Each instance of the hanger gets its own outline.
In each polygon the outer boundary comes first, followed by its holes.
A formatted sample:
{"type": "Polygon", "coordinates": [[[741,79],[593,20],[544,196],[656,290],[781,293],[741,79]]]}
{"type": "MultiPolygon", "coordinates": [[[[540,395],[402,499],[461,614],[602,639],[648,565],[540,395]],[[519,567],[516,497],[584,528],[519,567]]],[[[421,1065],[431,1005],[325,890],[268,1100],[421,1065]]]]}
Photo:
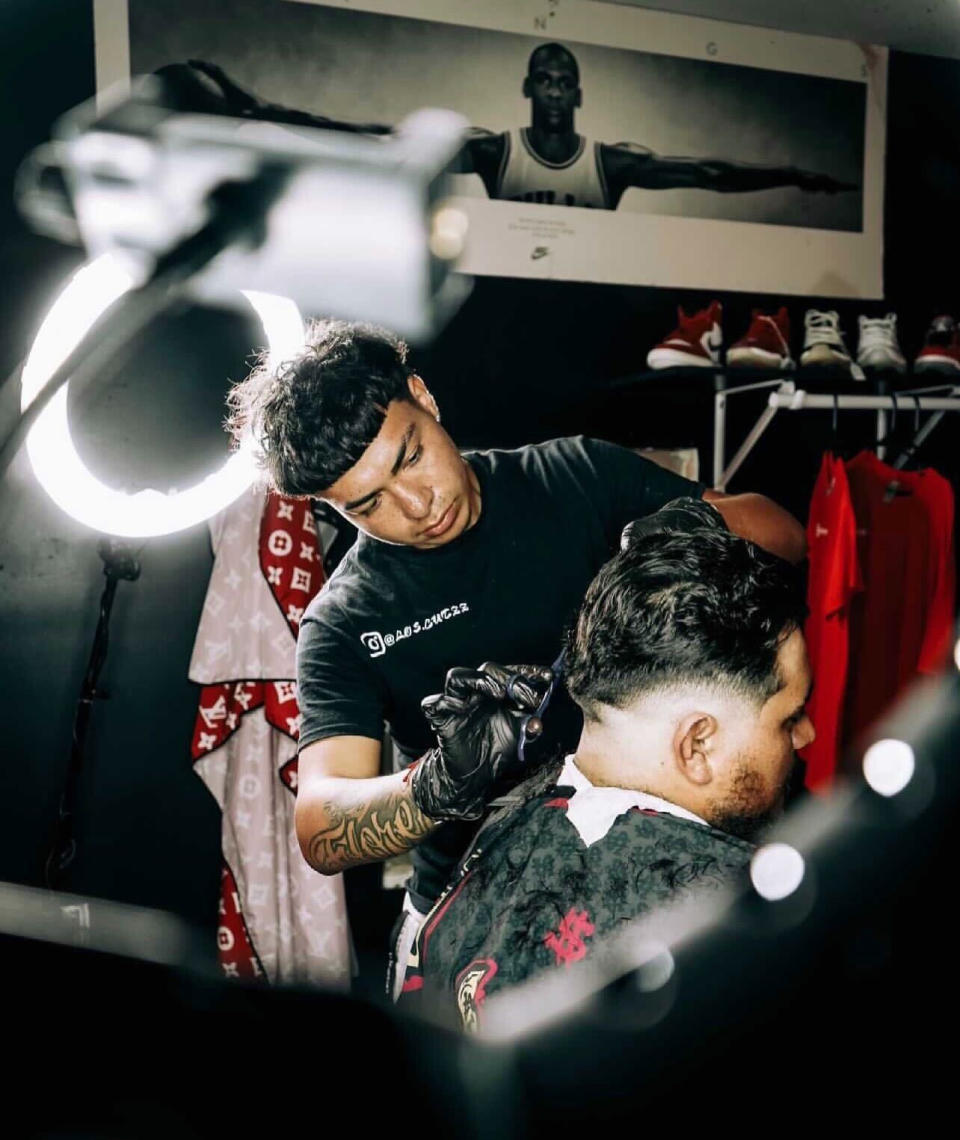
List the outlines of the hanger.
{"type": "Polygon", "coordinates": [[[835,454],[839,454],[839,394],[836,390],[832,393],[833,399],[833,408],[831,420],[831,434],[830,441],[831,449],[835,454]]]}
{"type": "Polygon", "coordinates": [[[913,437],[892,465],[898,469],[902,469],[912,461],[922,444],[921,427],[921,413],[920,396],[916,393],[909,393],[915,403],[913,437]]]}
{"type": "Polygon", "coordinates": [[[892,410],[886,434],[881,438],[877,438],[874,445],[875,450],[885,447],[891,440],[896,432],[899,407],[897,394],[891,390],[888,394],[892,402],[892,410]]]}
{"type": "MultiPolygon", "coordinates": [[[[894,477],[888,483],[884,493],[883,502],[888,505],[899,495],[908,495],[909,491],[901,487],[900,480],[894,477]]],[[[897,396],[892,390],[889,394],[893,404],[893,411],[888,432],[883,439],[877,441],[877,447],[884,446],[894,435],[896,428],[898,408],[897,396]]],[[[915,424],[919,417],[919,404],[917,404],[915,414],[915,424]]]]}
{"type": "MultiPolygon", "coordinates": [[[[835,390],[832,394],[833,398],[833,409],[831,417],[831,432],[827,452],[836,459],[842,461],[843,457],[839,445],[839,395],[835,390]]],[[[835,476],[831,476],[826,491],[827,495],[833,494],[835,486],[835,476]]]]}
{"type": "Polygon", "coordinates": [[[830,436],[827,446],[828,450],[838,459],[845,460],[855,451],[860,449],[858,444],[855,448],[848,442],[845,446],[842,440],[840,430],[840,407],[839,403],[840,393],[834,390],[831,394],[833,405],[831,416],[831,425],[830,436]]]}
{"type": "MultiPolygon", "coordinates": [[[[886,446],[896,432],[899,407],[897,394],[891,390],[889,394],[892,404],[892,411],[887,432],[883,437],[876,440],[875,447],[876,451],[886,446]]],[[[910,493],[901,488],[900,481],[895,477],[888,483],[884,493],[883,503],[891,503],[896,496],[910,493]]]]}

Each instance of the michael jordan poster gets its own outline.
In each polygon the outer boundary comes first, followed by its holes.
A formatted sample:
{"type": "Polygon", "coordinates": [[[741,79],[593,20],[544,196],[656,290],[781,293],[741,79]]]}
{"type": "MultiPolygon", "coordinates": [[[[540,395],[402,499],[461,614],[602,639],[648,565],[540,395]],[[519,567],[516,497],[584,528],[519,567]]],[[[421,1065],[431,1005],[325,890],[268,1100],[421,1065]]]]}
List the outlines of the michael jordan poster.
{"type": "Polygon", "coordinates": [[[96,0],[98,85],[194,58],[220,67],[238,87],[270,103],[358,123],[393,125],[416,108],[441,105],[462,113],[472,125],[457,162],[454,187],[471,220],[461,269],[480,274],[864,298],[882,296],[882,214],[887,52],[880,48],[583,0],[518,0],[510,5],[484,5],[461,0],[398,0],[316,3],[311,0],[96,0]]]}

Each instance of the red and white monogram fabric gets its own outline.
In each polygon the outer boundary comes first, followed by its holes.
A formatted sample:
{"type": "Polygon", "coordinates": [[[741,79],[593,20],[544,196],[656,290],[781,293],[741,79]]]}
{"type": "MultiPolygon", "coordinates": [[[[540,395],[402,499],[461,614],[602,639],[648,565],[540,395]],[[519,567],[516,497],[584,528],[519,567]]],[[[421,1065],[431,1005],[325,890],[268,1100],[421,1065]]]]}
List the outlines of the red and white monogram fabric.
{"type": "Polygon", "coordinates": [[[350,982],[351,952],[342,878],[317,875],[302,859],[293,827],[297,770],[296,749],[299,720],[294,676],[296,636],[305,607],[323,583],[322,552],[309,503],[256,492],[246,494],[210,522],[215,561],[189,668],[189,678],[202,686],[191,751],[195,770],[217,800],[223,813],[222,847],[224,860],[218,930],[219,959],[225,975],[281,982],[311,982],[344,987],[350,982]]]}

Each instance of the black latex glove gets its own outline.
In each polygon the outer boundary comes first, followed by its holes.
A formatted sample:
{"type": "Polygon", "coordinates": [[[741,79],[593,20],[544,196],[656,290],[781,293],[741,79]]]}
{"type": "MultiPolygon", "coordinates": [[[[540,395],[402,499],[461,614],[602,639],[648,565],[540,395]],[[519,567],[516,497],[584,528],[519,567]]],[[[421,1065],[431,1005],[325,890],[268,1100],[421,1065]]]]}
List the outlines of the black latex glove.
{"type": "MultiPolygon", "coordinates": [[[[487,803],[512,782],[526,776],[518,757],[518,745],[524,719],[534,713],[553,675],[550,669],[537,666],[502,666],[487,662],[478,669],[455,668],[448,671],[443,693],[426,697],[420,704],[438,742],[418,763],[411,776],[412,797],[424,813],[434,820],[474,820],[483,814],[487,803]],[[511,686],[511,677],[518,678],[511,686]]],[[[542,727],[536,717],[526,725],[529,739],[539,735],[542,727]]]]}
{"type": "Polygon", "coordinates": [[[704,500],[691,497],[681,497],[669,502],[652,514],[628,523],[621,532],[620,547],[622,552],[651,535],[662,533],[688,533],[701,529],[727,529],[724,519],[718,510],[704,500]]]}

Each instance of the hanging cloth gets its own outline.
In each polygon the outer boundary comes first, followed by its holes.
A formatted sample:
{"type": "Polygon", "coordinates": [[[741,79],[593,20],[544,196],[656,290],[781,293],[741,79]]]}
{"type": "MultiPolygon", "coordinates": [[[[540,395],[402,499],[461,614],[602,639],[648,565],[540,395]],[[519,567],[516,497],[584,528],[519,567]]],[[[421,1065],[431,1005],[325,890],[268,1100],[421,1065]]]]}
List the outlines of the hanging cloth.
{"type": "Polygon", "coordinates": [[[816,740],[800,753],[806,765],[805,783],[811,790],[825,791],[833,781],[838,766],[844,698],[848,676],[850,603],[862,586],[857,550],[856,522],[845,467],[842,461],[829,452],[823,458],[811,501],[807,533],[809,556],[808,603],[809,613],[804,632],[815,684],[807,710],[816,729],[816,740]]]}
{"type": "Polygon", "coordinates": [[[295,680],[296,637],[305,608],[324,581],[322,553],[310,504],[260,492],[246,494],[210,522],[215,560],[189,668],[189,678],[202,686],[191,751],[195,770],[221,806],[223,863],[218,929],[218,956],[225,975],[281,982],[309,982],[345,988],[350,980],[351,954],[342,876],[319,876],[303,859],[295,834],[294,819],[299,721],[295,680]]]}
{"type": "Polygon", "coordinates": [[[843,731],[844,742],[851,742],[880,718],[918,675],[937,673],[948,661],[955,617],[954,498],[950,483],[932,468],[914,472],[898,470],[880,461],[871,451],[860,452],[846,467],[857,524],[858,554],[865,590],[851,602],[851,664],[843,731]]]}

